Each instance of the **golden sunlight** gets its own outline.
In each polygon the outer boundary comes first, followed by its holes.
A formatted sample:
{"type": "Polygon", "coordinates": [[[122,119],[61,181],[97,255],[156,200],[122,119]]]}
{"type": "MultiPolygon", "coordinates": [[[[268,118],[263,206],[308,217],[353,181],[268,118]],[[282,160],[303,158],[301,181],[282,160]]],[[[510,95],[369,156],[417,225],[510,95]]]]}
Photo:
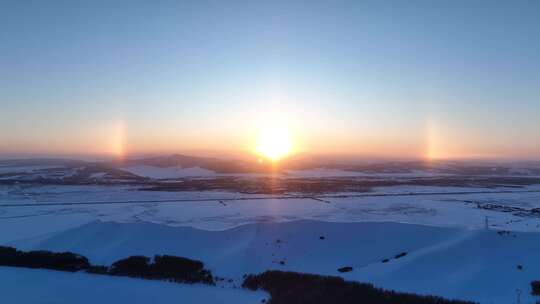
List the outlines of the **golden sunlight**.
{"type": "Polygon", "coordinates": [[[273,161],[276,161],[286,156],[291,153],[292,146],[288,130],[286,128],[278,126],[272,126],[264,129],[260,132],[258,140],[257,153],[270,159],[273,161]]]}
{"type": "Polygon", "coordinates": [[[110,141],[110,146],[111,146],[110,150],[112,154],[118,157],[123,157],[126,153],[125,140],[126,142],[126,127],[123,121],[118,121],[113,125],[109,131],[110,141]]]}

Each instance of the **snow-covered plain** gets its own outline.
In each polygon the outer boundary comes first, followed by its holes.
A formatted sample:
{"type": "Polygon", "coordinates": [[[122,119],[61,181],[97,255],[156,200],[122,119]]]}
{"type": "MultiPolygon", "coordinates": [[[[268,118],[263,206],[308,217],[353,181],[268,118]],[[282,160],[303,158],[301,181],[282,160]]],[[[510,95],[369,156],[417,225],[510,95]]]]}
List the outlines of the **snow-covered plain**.
{"type": "MultiPolygon", "coordinates": [[[[513,303],[516,299],[516,290],[521,290],[521,303],[533,303],[529,285],[531,280],[540,279],[540,262],[535,261],[540,248],[540,218],[534,215],[481,209],[476,204],[492,204],[529,210],[540,207],[540,187],[508,188],[502,187],[480,188],[404,186],[374,188],[373,192],[336,195],[292,196],[251,195],[226,192],[177,192],[141,191],[131,186],[43,186],[14,185],[0,187],[0,244],[25,249],[69,250],[88,256],[94,264],[107,264],[130,255],[172,254],[201,260],[216,275],[232,279],[232,283],[223,283],[224,293],[231,292],[231,297],[257,303],[264,295],[251,293],[233,288],[240,285],[244,274],[276,269],[342,276],[347,279],[373,283],[384,288],[479,301],[483,303],[513,303]],[[354,267],[352,272],[342,274],[336,270],[344,266],[354,267]],[[393,258],[402,251],[409,254],[398,259],[393,258]]],[[[105,278],[82,274],[65,274],[49,271],[0,268],[0,280],[7,281],[16,273],[22,285],[35,287],[36,292],[58,297],[66,277],[70,278],[72,290],[56,302],[75,302],[77,294],[83,295],[99,285],[119,284],[120,297],[127,297],[132,286],[147,286],[148,293],[178,294],[179,298],[199,293],[198,289],[159,282],[113,278],[105,278]],[[37,286],[45,277],[50,277],[49,289],[37,286]]],[[[208,301],[199,303],[212,303],[212,294],[222,298],[212,287],[203,287],[208,289],[208,301]]],[[[170,302],[165,297],[155,299],[156,303],[170,302]]],[[[94,300],[106,304],[107,295],[94,300]]],[[[9,302],[11,294],[7,292],[3,297],[9,302]]],[[[29,295],[26,303],[40,303],[32,300],[29,295]]]]}
{"type": "Polygon", "coordinates": [[[531,209],[540,207],[540,186],[530,186],[518,189],[508,188],[473,188],[402,186],[376,188],[372,193],[346,193],[342,195],[284,196],[260,195],[210,191],[191,192],[140,191],[128,186],[52,186],[30,187],[5,186],[0,188],[0,218],[3,226],[18,226],[29,228],[16,230],[22,232],[36,228],[30,223],[39,221],[52,222],[61,226],[65,223],[82,224],[96,220],[122,222],[148,222],[176,226],[185,226],[208,230],[223,230],[251,223],[266,222],[282,222],[302,220],[345,222],[388,221],[446,227],[456,227],[476,229],[484,227],[486,215],[492,228],[516,231],[540,232],[538,217],[517,215],[510,212],[501,212],[479,209],[476,204],[494,203],[503,206],[531,209]]]}

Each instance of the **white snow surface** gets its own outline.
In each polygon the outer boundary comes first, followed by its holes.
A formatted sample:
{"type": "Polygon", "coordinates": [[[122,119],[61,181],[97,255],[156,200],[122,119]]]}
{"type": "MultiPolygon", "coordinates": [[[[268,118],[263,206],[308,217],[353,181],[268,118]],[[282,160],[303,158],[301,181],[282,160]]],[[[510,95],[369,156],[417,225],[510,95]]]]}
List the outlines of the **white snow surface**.
{"type": "Polygon", "coordinates": [[[89,178],[94,179],[100,179],[104,178],[107,174],[106,172],[96,172],[98,173],[94,173],[90,174],[89,178]]]}
{"type": "Polygon", "coordinates": [[[41,232],[56,230],[48,227],[82,224],[97,220],[123,222],[146,222],[177,226],[185,226],[208,230],[224,230],[251,223],[266,222],[285,222],[297,220],[310,220],[336,222],[348,222],[385,221],[446,227],[483,228],[485,224],[485,217],[489,216],[489,223],[493,228],[506,230],[540,232],[540,219],[534,216],[524,217],[509,213],[478,209],[475,203],[494,203],[504,206],[531,209],[540,207],[540,192],[527,192],[540,190],[538,186],[515,189],[499,188],[490,189],[406,186],[377,188],[374,193],[356,193],[349,197],[314,197],[306,196],[299,198],[283,196],[257,195],[208,191],[204,192],[176,192],[140,191],[128,186],[48,186],[38,187],[0,187],[0,225],[9,229],[0,229],[0,241],[17,238],[13,231],[21,235],[34,229],[32,223],[50,222],[46,226],[40,225],[41,232]],[[511,190],[516,192],[500,193],[500,190],[511,190]],[[465,191],[482,193],[459,194],[465,191]],[[61,205],[50,207],[49,203],[61,205]],[[11,207],[1,207],[5,203],[11,207]]]}
{"type": "Polygon", "coordinates": [[[221,288],[202,285],[184,285],[158,281],[154,281],[96,275],[81,273],[70,273],[47,270],[40,270],[5,267],[0,267],[0,285],[3,289],[0,293],[0,303],[7,303],[30,304],[41,303],[70,304],[75,303],[86,304],[107,303],[116,304],[121,303],[144,304],[153,303],[157,304],[166,303],[182,303],[191,304],[208,303],[212,304],[231,303],[259,303],[263,299],[268,298],[267,294],[260,292],[251,292],[246,290],[229,288],[221,288]]]}
{"type": "MultiPolygon", "coordinates": [[[[16,186],[0,186],[0,245],[10,245],[24,250],[39,249],[76,252],[89,257],[94,264],[108,264],[131,255],[171,254],[201,260],[215,275],[233,279],[224,289],[238,292],[231,286],[241,284],[243,274],[277,269],[343,276],[347,279],[373,283],[383,288],[491,303],[514,303],[517,289],[522,291],[522,303],[533,303],[529,282],[540,279],[540,263],[537,258],[540,247],[540,217],[477,208],[475,203],[493,203],[503,206],[530,209],[540,206],[540,187],[508,188],[411,187],[407,186],[376,188],[374,192],[342,197],[285,197],[216,192],[174,192],[140,191],[128,186],[16,186]],[[345,266],[354,267],[353,272],[341,274],[336,269],[345,266]],[[392,258],[403,251],[407,256],[398,259],[392,258]],[[487,215],[489,229],[484,229],[487,215]]],[[[86,295],[102,284],[119,284],[118,290],[147,289],[150,294],[168,283],[144,281],[118,278],[105,278],[82,274],[65,274],[49,271],[0,268],[0,285],[20,273],[19,285],[33,287],[37,295],[48,291],[36,282],[51,280],[52,291],[68,278],[72,278],[72,291],[58,296],[56,303],[78,302],[77,295],[86,295]]],[[[12,302],[15,291],[9,291],[0,302],[12,302]]],[[[16,303],[37,303],[27,294],[16,303]]],[[[111,303],[128,302],[129,298],[113,298],[121,300],[111,303]]],[[[187,285],[186,297],[191,294],[187,285]]],[[[258,293],[255,303],[262,297],[258,293]]]]}
{"type": "Polygon", "coordinates": [[[241,284],[243,274],[260,272],[270,269],[287,270],[341,276],[347,279],[373,283],[378,286],[396,290],[478,301],[482,303],[511,303],[515,298],[515,289],[524,290],[523,299],[532,300],[528,294],[529,282],[538,278],[540,271],[537,254],[540,249],[540,234],[519,232],[501,235],[494,230],[447,228],[385,222],[375,223],[332,223],[312,221],[296,221],[287,223],[261,223],[245,225],[224,231],[207,231],[186,227],[171,227],[159,224],[137,223],[126,224],[109,222],[95,222],[44,237],[17,241],[10,244],[23,249],[43,249],[57,251],[73,251],[86,255],[93,263],[106,265],[129,255],[139,255],[170,254],[202,260],[215,275],[233,279],[236,286],[241,284]],[[336,269],[350,265],[354,270],[346,274],[339,273],[336,269]],[[396,255],[406,251],[406,256],[396,259],[396,255]],[[523,265],[523,270],[518,270],[517,265],[523,265]],[[388,258],[389,262],[383,263],[388,258]]]}

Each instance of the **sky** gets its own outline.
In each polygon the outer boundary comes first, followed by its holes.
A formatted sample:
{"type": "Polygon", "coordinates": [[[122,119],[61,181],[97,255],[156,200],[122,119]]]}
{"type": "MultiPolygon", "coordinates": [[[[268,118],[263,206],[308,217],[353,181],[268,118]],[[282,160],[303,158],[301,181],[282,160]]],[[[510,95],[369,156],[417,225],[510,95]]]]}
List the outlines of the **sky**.
{"type": "Polygon", "coordinates": [[[540,1],[534,1],[243,1],[0,1],[0,154],[41,154],[46,155],[81,154],[126,155],[148,153],[246,152],[255,151],[261,130],[285,129],[295,153],[368,157],[426,158],[485,158],[540,159],[540,1]]]}

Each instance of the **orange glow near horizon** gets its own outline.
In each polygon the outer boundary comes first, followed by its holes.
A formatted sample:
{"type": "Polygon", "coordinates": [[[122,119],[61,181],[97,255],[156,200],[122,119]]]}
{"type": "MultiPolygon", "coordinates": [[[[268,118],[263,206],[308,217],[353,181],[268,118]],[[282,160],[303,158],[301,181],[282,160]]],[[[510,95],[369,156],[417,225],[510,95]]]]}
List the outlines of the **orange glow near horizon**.
{"type": "Polygon", "coordinates": [[[120,115],[112,119],[63,130],[48,129],[44,127],[36,131],[33,137],[19,137],[16,133],[0,143],[0,153],[25,156],[25,154],[48,155],[95,155],[120,158],[149,154],[183,154],[196,156],[229,157],[257,157],[277,164],[287,157],[300,154],[348,159],[361,158],[386,158],[435,160],[456,159],[538,159],[539,151],[527,146],[505,145],[497,144],[497,138],[491,139],[481,137],[475,132],[453,127],[448,121],[432,116],[422,125],[413,131],[400,130],[380,130],[367,128],[360,130],[337,130],[320,128],[299,115],[293,115],[285,108],[279,112],[261,116],[249,116],[253,119],[234,119],[238,126],[230,129],[220,128],[184,128],[180,125],[156,125],[151,128],[141,123],[131,123],[120,115]],[[54,132],[58,137],[47,137],[54,132]]]}

